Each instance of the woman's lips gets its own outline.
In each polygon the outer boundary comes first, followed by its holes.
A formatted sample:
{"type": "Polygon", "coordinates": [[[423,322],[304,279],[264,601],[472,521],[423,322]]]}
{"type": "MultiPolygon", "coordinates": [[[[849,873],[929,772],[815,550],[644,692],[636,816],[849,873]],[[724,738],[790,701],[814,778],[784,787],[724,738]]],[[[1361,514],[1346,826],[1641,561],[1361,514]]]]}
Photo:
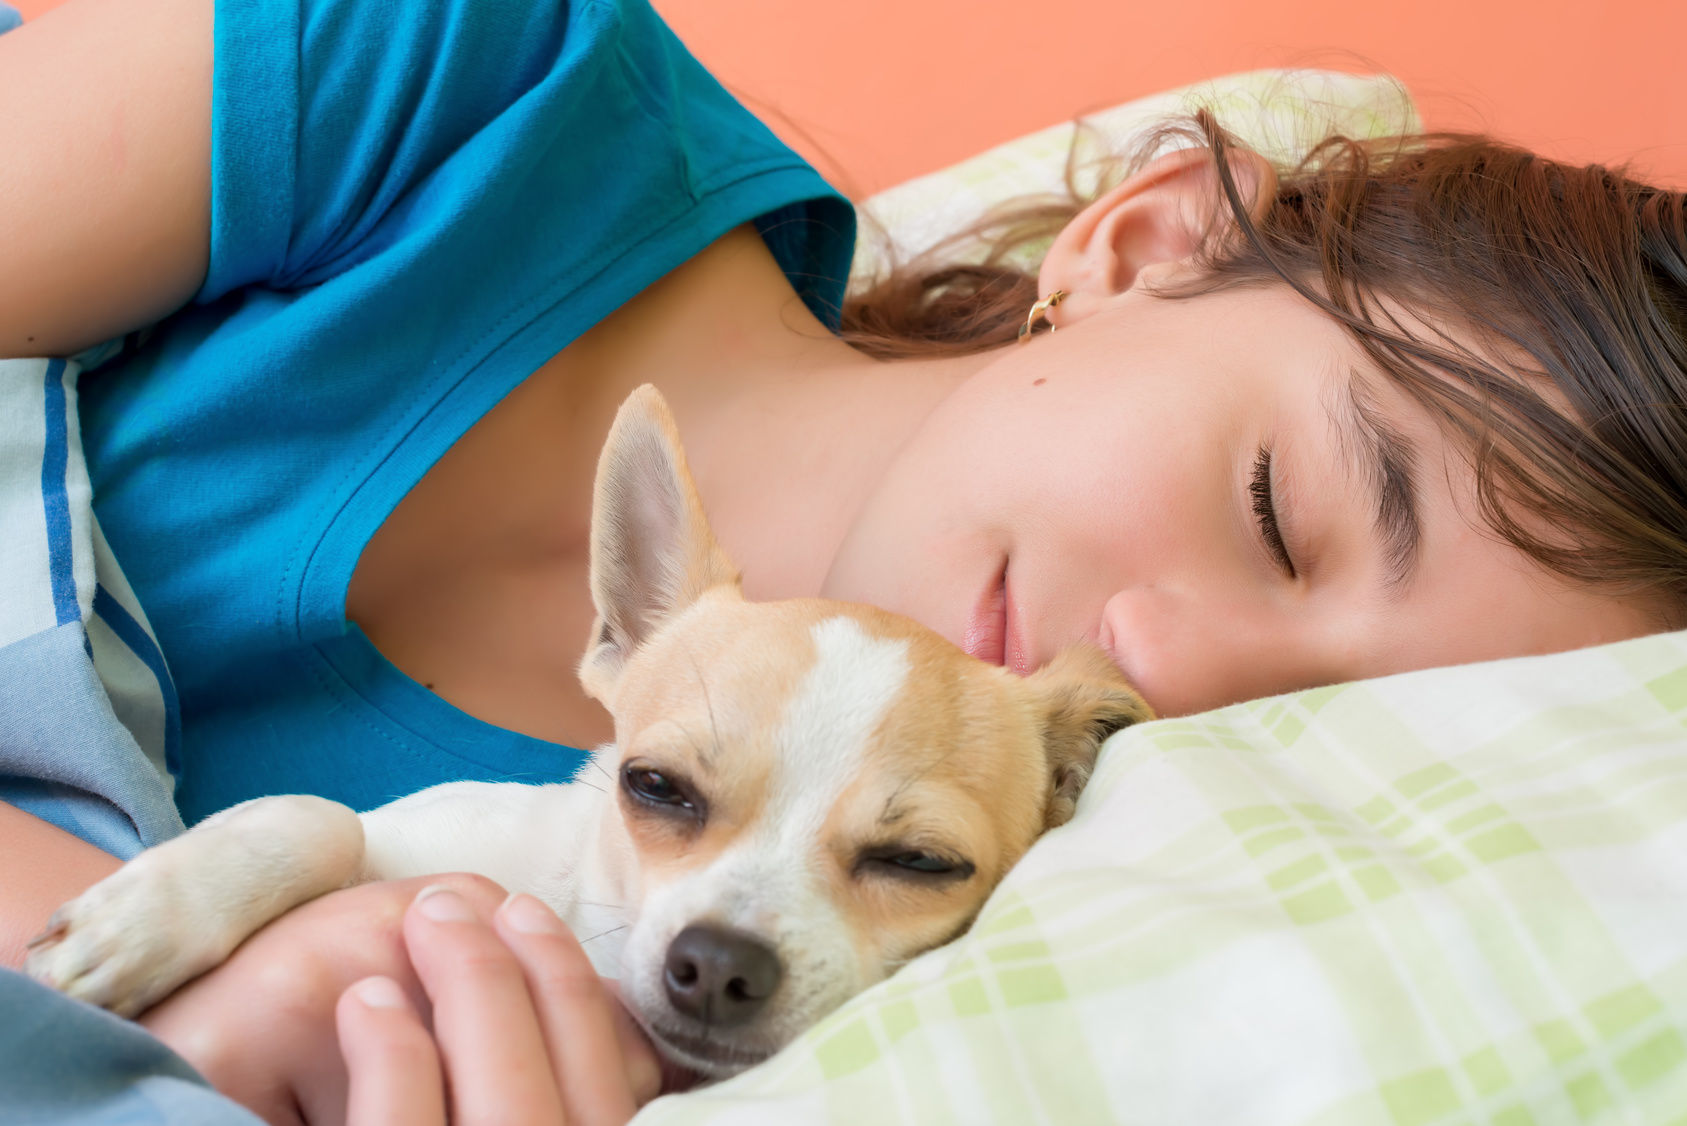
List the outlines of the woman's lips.
{"type": "Polygon", "coordinates": [[[1005,559],[976,603],[965,630],[963,648],[969,655],[992,664],[1006,667],[1022,677],[1034,670],[1018,628],[1018,619],[1007,582],[1008,563],[1005,559]]]}
{"type": "Polygon", "coordinates": [[[998,666],[1004,664],[1006,624],[1005,569],[1006,561],[994,574],[977,602],[967,623],[962,647],[971,656],[998,666]]]}
{"type": "Polygon", "coordinates": [[[1004,664],[1013,672],[1022,677],[1028,676],[1036,669],[1033,660],[1027,649],[1020,629],[1021,617],[1004,576],[1003,588],[1004,604],[1004,664]]]}

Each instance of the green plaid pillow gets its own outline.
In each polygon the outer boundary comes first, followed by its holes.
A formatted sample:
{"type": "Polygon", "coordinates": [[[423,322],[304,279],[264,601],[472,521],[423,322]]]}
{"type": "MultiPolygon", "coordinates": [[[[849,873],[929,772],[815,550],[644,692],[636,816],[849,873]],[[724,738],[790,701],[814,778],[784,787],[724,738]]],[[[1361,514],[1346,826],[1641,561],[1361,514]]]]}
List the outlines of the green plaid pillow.
{"type": "Polygon", "coordinates": [[[1044,838],[1001,886],[970,933],[848,1004],[770,1062],[718,1087],[653,1102],[640,1125],[717,1123],[1140,1123],[1425,1126],[1432,1123],[1687,1123],[1687,632],[1552,656],[1431,670],[1274,698],[1125,731],[1110,741],[1074,822],[1044,838]]]}
{"type": "MultiPolygon", "coordinates": [[[[892,187],[864,201],[862,230],[851,277],[861,283],[886,264],[884,240],[872,236],[879,229],[904,259],[967,227],[1001,201],[1060,196],[1069,157],[1073,160],[1078,186],[1094,196],[1122,171],[1117,156],[1130,153],[1138,139],[1169,121],[1189,117],[1203,106],[1243,141],[1278,164],[1292,164],[1315,143],[1333,133],[1364,137],[1416,132],[1421,127],[1407,91],[1393,78],[1308,70],[1268,70],[1228,76],[1129,102],[1083,118],[1081,123],[1065,122],[1020,138],[948,168],[892,187]]],[[[1042,250],[1029,246],[1030,266],[1042,250]]]]}
{"type": "MultiPolygon", "coordinates": [[[[1073,823],[1047,836],[1004,881],[971,932],[843,1007],[770,1062],[725,1084],[652,1103],[640,1126],[716,1123],[1254,1124],[1427,1126],[1431,1124],[1687,1123],[1687,632],[1558,655],[1434,670],[1285,696],[1129,730],[1111,740],[1073,823]]],[[[1102,175],[1092,155],[1204,103],[1249,143],[1283,163],[1331,128],[1358,135],[1412,131],[1417,119],[1391,79],[1277,71],[1237,76],[1122,106],[1091,119],[1079,164],[1102,175]]],[[[868,203],[903,251],[917,251],[1005,198],[1056,189],[1073,136],[1063,125],[883,193],[868,203]]],[[[870,247],[857,255],[857,277],[883,261],[870,247]]]]}

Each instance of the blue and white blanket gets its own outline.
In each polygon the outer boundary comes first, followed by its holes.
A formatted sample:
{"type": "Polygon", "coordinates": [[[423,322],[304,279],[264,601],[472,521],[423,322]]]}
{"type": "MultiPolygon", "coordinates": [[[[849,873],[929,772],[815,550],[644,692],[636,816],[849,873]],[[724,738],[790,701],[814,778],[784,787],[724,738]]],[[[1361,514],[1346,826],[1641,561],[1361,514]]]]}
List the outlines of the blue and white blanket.
{"type": "Polygon", "coordinates": [[[75,360],[0,360],[0,798],[124,858],[183,829],[171,797],[180,733],[176,694],[156,640],[92,513],[90,484],[79,437],[75,360]]]}

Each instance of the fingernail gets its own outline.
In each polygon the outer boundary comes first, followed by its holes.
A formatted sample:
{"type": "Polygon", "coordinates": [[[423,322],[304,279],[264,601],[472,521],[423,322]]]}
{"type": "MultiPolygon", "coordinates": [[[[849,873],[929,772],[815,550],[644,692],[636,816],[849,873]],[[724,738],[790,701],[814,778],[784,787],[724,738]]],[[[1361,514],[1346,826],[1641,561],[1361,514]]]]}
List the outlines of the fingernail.
{"type": "Polygon", "coordinates": [[[430,919],[443,922],[467,922],[476,920],[476,916],[466,901],[446,885],[430,885],[418,893],[415,902],[419,910],[430,919]]]}
{"type": "Polygon", "coordinates": [[[364,980],[354,985],[352,990],[357,999],[368,1007],[382,1009],[396,1009],[406,1007],[407,1001],[401,988],[391,978],[376,976],[364,980]]]}
{"type": "Polygon", "coordinates": [[[501,908],[501,912],[512,928],[522,933],[535,934],[557,934],[565,931],[566,927],[554,912],[533,896],[522,894],[515,894],[510,897],[501,908]]]}

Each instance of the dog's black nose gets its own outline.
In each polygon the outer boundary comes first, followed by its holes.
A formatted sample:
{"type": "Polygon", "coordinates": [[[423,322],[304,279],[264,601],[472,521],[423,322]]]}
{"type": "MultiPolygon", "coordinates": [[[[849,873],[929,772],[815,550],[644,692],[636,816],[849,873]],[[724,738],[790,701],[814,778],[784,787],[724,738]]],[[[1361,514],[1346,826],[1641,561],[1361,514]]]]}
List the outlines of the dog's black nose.
{"type": "Polygon", "coordinates": [[[676,1011],[714,1026],[734,1026],[744,1024],[759,1014],[778,987],[782,976],[782,965],[776,952],[761,940],[740,932],[706,924],[694,924],[683,929],[670,944],[665,961],[665,985],[668,996],[676,1011]]]}

